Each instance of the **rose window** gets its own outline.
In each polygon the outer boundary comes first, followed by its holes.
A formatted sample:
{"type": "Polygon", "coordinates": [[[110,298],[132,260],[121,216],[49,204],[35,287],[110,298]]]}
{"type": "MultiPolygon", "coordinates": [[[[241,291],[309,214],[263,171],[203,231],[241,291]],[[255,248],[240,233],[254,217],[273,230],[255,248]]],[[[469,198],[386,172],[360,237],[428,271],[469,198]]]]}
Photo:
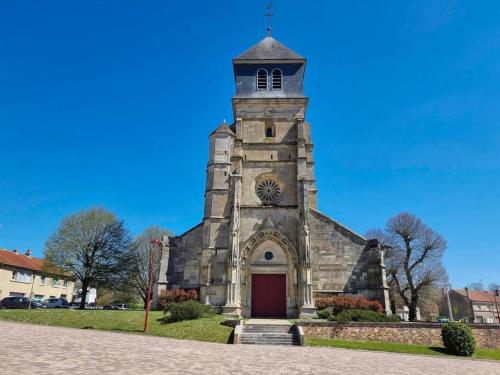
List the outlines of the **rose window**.
{"type": "Polygon", "coordinates": [[[256,189],[256,193],[259,198],[263,203],[267,204],[275,202],[281,194],[281,188],[275,180],[267,179],[262,181],[257,185],[256,189]]]}

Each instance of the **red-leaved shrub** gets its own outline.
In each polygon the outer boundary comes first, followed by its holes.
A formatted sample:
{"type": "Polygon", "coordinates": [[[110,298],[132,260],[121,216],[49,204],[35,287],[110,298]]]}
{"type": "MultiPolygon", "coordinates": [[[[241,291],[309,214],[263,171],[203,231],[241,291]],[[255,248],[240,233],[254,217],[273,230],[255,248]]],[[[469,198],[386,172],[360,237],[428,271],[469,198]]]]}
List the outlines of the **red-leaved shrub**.
{"type": "Polygon", "coordinates": [[[337,314],[343,311],[348,310],[356,309],[363,310],[371,310],[379,313],[383,313],[383,307],[381,303],[375,300],[369,300],[364,297],[358,296],[348,296],[339,295],[335,296],[316,298],[315,303],[318,310],[321,310],[326,308],[331,307],[333,314],[337,314]]]}
{"type": "Polygon", "coordinates": [[[158,309],[165,309],[169,304],[174,302],[177,303],[192,300],[198,301],[198,294],[196,289],[175,289],[173,290],[166,290],[161,292],[158,298],[158,309]]]}

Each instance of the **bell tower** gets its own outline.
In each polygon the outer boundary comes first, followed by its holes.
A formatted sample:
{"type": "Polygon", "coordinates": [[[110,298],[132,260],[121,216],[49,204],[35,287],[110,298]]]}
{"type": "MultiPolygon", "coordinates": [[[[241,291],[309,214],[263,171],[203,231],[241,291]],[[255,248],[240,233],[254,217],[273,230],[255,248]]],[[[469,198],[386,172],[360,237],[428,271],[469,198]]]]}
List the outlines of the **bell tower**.
{"type": "Polygon", "coordinates": [[[308,219],[308,207],[316,208],[316,194],[309,126],[304,120],[309,99],[304,94],[304,74],[307,60],[268,35],[257,44],[234,59],[233,64],[236,92],[232,99],[233,114],[235,119],[233,145],[230,159],[231,169],[230,181],[232,201],[228,238],[227,285],[225,313],[251,316],[258,297],[256,275],[271,273],[275,270],[286,276],[286,289],[275,293],[286,293],[283,316],[291,317],[315,315],[312,293],[312,284],[308,219]],[[252,248],[251,243],[266,236],[269,242],[266,249],[252,248]],[[273,265],[273,253],[288,255],[280,257],[281,265],[273,265]],[[267,254],[269,259],[256,259],[255,253],[267,254]],[[258,262],[251,268],[248,262],[258,262]]]}

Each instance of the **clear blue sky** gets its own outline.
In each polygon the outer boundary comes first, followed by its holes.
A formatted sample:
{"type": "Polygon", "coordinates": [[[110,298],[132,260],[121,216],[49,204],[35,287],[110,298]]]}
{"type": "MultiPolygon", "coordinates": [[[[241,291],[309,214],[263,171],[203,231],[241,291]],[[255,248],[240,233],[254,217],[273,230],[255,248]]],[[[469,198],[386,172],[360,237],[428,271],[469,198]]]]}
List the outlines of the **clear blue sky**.
{"type": "MultiPolygon", "coordinates": [[[[225,118],[232,121],[230,97],[235,93],[231,59],[265,37],[265,1],[26,1],[0,0],[0,247],[31,249],[41,256],[46,238],[54,231],[63,216],[93,205],[102,205],[115,212],[135,235],[152,224],[164,226],[179,234],[202,220],[208,134],[225,118]]],[[[362,1],[274,1],[273,36],[308,59],[305,87],[310,99],[308,118],[312,125],[320,209],[359,233],[384,225],[388,218],[402,210],[414,213],[448,239],[445,262],[454,287],[478,280],[500,282],[500,214],[500,1],[362,1]]]]}

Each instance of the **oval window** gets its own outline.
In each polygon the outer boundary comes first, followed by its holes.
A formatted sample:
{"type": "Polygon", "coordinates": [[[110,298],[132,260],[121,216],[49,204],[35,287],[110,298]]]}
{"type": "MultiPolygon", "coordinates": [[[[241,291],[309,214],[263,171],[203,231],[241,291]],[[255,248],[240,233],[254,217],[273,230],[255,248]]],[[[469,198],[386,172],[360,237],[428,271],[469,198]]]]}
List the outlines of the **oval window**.
{"type": "Polygon", "coordinates": [[[269,251],[267,251],[264,255],[265,259],[269,261],[273,259],[273,253],[269,251]]]}

